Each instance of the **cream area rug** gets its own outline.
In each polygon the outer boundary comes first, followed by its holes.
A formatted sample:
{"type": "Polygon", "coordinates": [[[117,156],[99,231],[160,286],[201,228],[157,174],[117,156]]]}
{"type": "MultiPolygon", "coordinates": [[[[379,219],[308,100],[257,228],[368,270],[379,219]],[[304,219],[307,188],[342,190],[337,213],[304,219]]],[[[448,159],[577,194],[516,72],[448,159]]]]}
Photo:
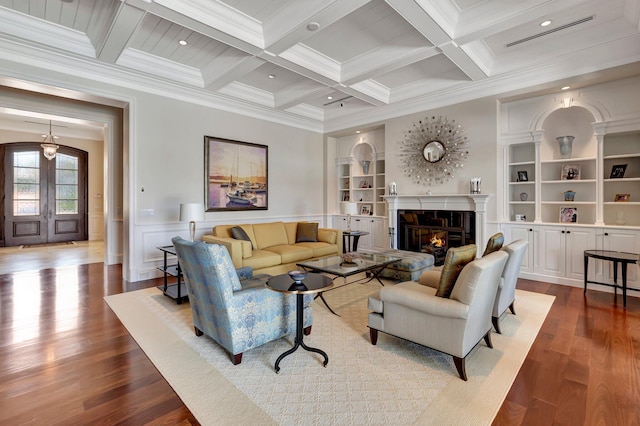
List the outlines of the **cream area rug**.
{"type": "Polygon", "coordinates": [[[459,379],[451,357],[430,349],[381,333],[376,346],[371,345],[367,325],[367,296],[379,290],[380,284],[372,282],[367,284],[353,284],[325,293],[325,298],[340,317],[331,314],[319,299],[314,302],[312,334],[304,337],[305,344],[325,350],[330,358],[325,369],[320,355],[300,349],[281,360],[279,374],[275,374],[274,363],[280,354],[292,347],[294,336],[283,338],[244,353],[241,365],[234,366],[225,351],[210,338],[195,336],[188,302],[178,305],[154,288],[104,297],[106,301],[136,341],[202,425],[302,425],[446,425],[491,424],[522,364],[553,302],[552,296],[517,290],[516,315],[505,314],[501,320],[502,335],[492,333],[493,349],[488,348],[483,341],[468,355],[466,363],[468,382],[459,379]]]}

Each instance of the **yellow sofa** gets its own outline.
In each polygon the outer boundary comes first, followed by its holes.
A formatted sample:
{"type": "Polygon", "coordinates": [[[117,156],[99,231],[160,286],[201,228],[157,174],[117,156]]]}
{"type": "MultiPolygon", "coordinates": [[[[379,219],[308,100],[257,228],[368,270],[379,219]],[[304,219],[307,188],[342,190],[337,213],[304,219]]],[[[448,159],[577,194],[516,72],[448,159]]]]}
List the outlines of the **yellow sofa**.
{"type": "Polygon", "coordinates": [[[342,244],[341,231],[329,228],[317,228],[316,241],[296,242],[298,236],[298,223],[303,224],[307,235],[309,226],[313,227],[314,224],[306,222],[271,222],[266,223],[231,225],[218,225],[213,228],[213,233],[204,235],[201,241],[222,245],[226,247],[236,268],[245,267],[252,267],[255,273],[264,273],[273,275],[282,274],[297,268],[296,263],[307,260],[338,255],[342,254],[342,244]],[[244,230],[250,241],[234,238],[231,229],[235,227],[239,227],[244,230]]]}

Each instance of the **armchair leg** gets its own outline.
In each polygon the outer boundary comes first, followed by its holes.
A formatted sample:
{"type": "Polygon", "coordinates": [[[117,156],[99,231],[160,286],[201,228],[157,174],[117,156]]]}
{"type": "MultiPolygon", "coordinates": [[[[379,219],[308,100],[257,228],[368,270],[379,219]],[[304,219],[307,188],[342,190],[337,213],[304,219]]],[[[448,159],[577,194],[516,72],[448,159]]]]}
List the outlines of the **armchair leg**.
{"type": "Polygon", "coordinates": [[[232,354],[230,357],[233,364],[233,365],[237,365],[241,363],[243,353],[238,353],[240,354],[232,354]]]}
{"type": "Polygon", "coordinates": [[[378,330],[371,328],[370,329],[370,337],[372,345],[376,345],[377,343],[378,334],[378,330]]]}
{"type": "Polygon", "coordinates": [[[515,313],[514,304],[516,302],[512,302],[509,307],[510,310],[513,315],[517,314],[515,313]]]}
{"type": "Polygon", "coordinates": [[[199,337],[203,335],[204,334],[203,331],[199,330],[198,328],[194,326],[195,335],[199,337]]]}
{"type": "Polygon", "coordinates": [[[490,330],[485,334],[484,339],[486,343],[489,348],[493,348],[493,346],[491,340],[491,332],[490,330]]]}
{"type": "Polygon", "coordinates": [[[467,381],[467,378],[465,366],[465,358],[461,358],[454,356],[453,357],[454,363],[456,367],[457,371],[459,375],[462,380],[467,381]]]}
{"type": "Polygon", "coordinates": [[[312,326],[308,326],[303,329],[304,335],[308,335],[307,336],[311,334],[312,326]]]}
{"type": "Polygon", "coordinates": [[[493,316],[492,317],[492,323],[494,328],[498,334],[502,334],[499,325],[499,317],[493,316]]]}

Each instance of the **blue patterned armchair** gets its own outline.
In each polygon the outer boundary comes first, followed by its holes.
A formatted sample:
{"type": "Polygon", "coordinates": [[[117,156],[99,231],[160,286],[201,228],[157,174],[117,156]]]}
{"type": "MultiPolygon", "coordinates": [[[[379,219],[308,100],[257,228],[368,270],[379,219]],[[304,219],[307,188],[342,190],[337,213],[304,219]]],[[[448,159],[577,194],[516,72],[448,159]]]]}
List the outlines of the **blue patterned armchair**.
{"type": "MultiPolygon", "coordinates": [[[[253,276],[251,268],[243,268],[237,271],[234,267],[227,249],[220,245],[189,241],[176,236],[172,241],[177,253],[179,263],[184,274],[196,336],[206,334],[223,347],[229,354],[234,366],[241,362],[243,352],[296,331],[296,296],[272,291],[263,285],[269,276],[264,274],[253,276]]],[[[312,296],[305,296],[304,317],[305,334],[310,334],[312,322],[312,296]]]]}

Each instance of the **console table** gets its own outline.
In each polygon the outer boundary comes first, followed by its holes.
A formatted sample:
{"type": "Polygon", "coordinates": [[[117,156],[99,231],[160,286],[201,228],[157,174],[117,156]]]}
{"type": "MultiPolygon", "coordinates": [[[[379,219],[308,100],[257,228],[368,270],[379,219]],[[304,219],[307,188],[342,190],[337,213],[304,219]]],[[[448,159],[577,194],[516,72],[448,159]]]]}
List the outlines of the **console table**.
{"type": "Polygon", "coordinates": [[[163,286],[156,286],[160,290],[167,296],[175,300],[179,304],[188,299],[188,295],[185,283],[182,280],[182,275],[180,266],[177,260],[177,256],[174,245],[157,247],[157,249],[163,252],[163,266],[156,268],[163,272],[164,276],[163,286]],[[176,277],[176,282],[172,284],[168,284],[168,276],[176,277]],[[169,264],[169,255],[175,256],[170,260],[175,260],[175,264],[169,264]]]}
{"type": "Polygon", "coordinates": [[[640,289],[627,287],[627,264],[637,264],[639,255],[634,253],[630,253],[605,250],[584,250],[584,294],[586,294],[587,286],[588,283],[592,283],[612,287],[614,288],[614,298],[618,288],[621,288],[623,293],[623,307],[626,308],[626,299],[627,289],[631,290],[640,291],[640,289]],[[593,258],[613,262],[614,280],[613,284],[588,280],[588,266],[589,258],[593,258]],[[621,266],[622,278],[622,286],[618,285],[618,266],[619,262],[621,266]]]}

